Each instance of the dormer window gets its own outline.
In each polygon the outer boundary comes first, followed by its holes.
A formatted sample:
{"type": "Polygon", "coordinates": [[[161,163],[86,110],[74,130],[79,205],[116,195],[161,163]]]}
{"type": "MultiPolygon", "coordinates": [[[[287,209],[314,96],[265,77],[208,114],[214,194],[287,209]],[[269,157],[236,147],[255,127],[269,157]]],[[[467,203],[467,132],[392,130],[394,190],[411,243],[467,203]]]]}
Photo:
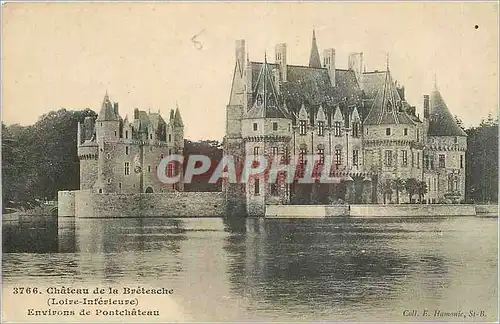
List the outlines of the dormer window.
{"type": "Polygon", "coordinates": [[[273,122],[273,126],[271,127],[273,127],[273,131],[277,131],[278,129],[278,123],[277,122],[273,122]]]}
{"type": "Polygon", "coordinates": [[[353,122],[352,125],[352,136],[357,138],[358,137],[360,136],[360,126],[359,122],[353,122]]]}
{"type": "Polygon", "coordinates": [[[391,135],[391,128],[386,128],[386,134],[387,136],[391,135]]]}
{"type": "Polygon", "coordinates": [[[408,128],[404,128],[404,136],[407,136],[408,134],[408,128]]]}
{"type": "Polygon", "coordinates": [[[128,139],[128,131],[125,131],[125,139],[128,139]]]}
{"type": "Polygon", "coordinates": [[[253,123],[253,131],[257,131],[258,129],[258,124],[257,123],[253,123]]]}

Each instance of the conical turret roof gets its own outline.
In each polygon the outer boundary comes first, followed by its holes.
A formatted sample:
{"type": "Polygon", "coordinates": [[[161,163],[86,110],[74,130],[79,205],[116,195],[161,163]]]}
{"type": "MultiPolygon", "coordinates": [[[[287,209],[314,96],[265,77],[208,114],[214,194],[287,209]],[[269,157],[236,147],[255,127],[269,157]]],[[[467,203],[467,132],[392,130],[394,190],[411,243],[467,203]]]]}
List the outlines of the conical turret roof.
{"type": "Polygon", "coordinates": [[[433,136],[467,136],[463,129],[458,125],[455,119],[449,110],[440,93],[436,87],[432,92],[430,98],[430,109],[429,124],[428,135],[433,136]]]}
{"type": "Polygon", "coordinates": [[[97,118],[98,121],[118,121],[120,117],[116,115],[113,105],[110,100],[107,91],[106,92],[102,103],[100,112],[97,118]]]}

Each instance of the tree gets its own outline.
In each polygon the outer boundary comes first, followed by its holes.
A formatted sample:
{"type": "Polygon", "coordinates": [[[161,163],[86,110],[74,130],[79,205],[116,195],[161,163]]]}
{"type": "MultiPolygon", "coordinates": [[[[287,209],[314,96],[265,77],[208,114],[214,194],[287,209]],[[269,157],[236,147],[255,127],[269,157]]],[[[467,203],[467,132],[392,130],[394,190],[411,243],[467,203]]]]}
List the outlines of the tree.
{"type": "Polygon", "coordinates": [[[392,180],[390,179],[386,179],[382,184],[381,188],[383,196],[383,200],[384,204],[386,204],[387,198],[387,196],[391,196],[393,192],[393,187],[392,180]]]}
{"type": "Polygon", "coordinates": [[[493,119],[490,114],[486,120],[483,119],[478,127],[467,129],[467,151],[465,159],[466,185],[466,199],[469,201],[482,202],[497,202],[498,192],[498,120],[493,119]]]}
{"type": "Polygon", "coordinates": [[[405,189],[405,181],[399,177],[392,181],[392,184],[393,188],[396,192],[396,203],[399,204],[399,193],[405,189]]]}
{"type": "Polygon", "coordinates": [[[419,200],[421,204],[423,201],[423,196],[428,192],[427,185],[425,181],[418,181],[417,186],[417,192],[419,196],[419,200]]]}
{"type": "Polygon", "coordinates": [[[77,135],[77,122],[83,122],[86,116],[97,117],[96,113],[89,109],[78,111],[69,111],[65,109],[60,109],[41,116],[34,125],[26,126],[13,125],[7,126],[2,124],[2,172],[3,178],[2,183],[4,190],[2,199],[4,206],[9,205],[15,207],[33,205],[33,199],[56,199],[58,191],[63,190],[77,189],[79,185],[79,163],[77,155],[76,135],[77,135]]]}
{"type": "Polygon", "coordinates": [[[409,201],[411,204],[413,195],[415,195],[418,191],[418,180],[414,178],[410,178],[406,180],[405,185],[405,189],[409,196],[409,201]]]}

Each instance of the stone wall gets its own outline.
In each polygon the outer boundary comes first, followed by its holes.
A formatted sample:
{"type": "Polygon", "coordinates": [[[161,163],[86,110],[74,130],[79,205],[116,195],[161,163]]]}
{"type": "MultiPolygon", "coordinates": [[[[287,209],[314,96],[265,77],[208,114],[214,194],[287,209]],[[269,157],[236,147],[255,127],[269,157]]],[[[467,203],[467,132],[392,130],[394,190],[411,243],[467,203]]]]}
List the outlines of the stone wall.
{"type": "Polygon", "coordinates": [[[58,194],[58,216],[61,217],[74,217],[75,215],[75,193],[78,191],[59,191],[58,194]]]}
{"type": "Polygon", "coordinates": [[[133,217],[207,217],[224,216],[226,207],[224,194],[221,192],[173,192],[165,193],[139,194],[93,193],[89,191],[75,191],[75,216],[81,218],[110,218],[133,217]]]}
{"type": "Polygon", "coordinates": [[[420,204],[408,204],[406,205],[351,205],[350,212],[350,216],[355,217],[393,217],[400,216],[415,217],[438,216],[472,216],[476,215],[475,206],[473,205],[444,205],[434,204],[430,205],[420,204]]]}
{"type": "Polygon", "coordinates": [[[498,205],[477,205],[475,206],[476,212],[476,214],[498,215],[499,211],[498,209],[498,205]]]}

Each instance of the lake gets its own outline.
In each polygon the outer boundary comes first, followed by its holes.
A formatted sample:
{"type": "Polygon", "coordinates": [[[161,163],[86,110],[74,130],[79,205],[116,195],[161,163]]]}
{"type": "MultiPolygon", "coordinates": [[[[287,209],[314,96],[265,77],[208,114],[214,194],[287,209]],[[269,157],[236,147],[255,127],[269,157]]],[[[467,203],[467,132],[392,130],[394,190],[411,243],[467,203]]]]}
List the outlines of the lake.
{"type": "Polygon", "coordinates": [[[474,217],[436,218],[337,218],[304,220],[292,219],[248,219],[190,218],[175,219],[161,218],[129,219],[59,219],[52,217],[34,217],[28,222],[3,222],[3,284],[86,285],[90,283],[116,285],[128,283],[170,287],[174,289],[173,301],[178,305],[179,319],[194,321],[312,321],[424,321],[493,321],[497,319],[498,281],[498,219],[474,217]],[[446,312],[482,310],[485,316],[461,318],[433,316],[425,318],[408,315],[410,310],[424,310],[446,312]]]}

